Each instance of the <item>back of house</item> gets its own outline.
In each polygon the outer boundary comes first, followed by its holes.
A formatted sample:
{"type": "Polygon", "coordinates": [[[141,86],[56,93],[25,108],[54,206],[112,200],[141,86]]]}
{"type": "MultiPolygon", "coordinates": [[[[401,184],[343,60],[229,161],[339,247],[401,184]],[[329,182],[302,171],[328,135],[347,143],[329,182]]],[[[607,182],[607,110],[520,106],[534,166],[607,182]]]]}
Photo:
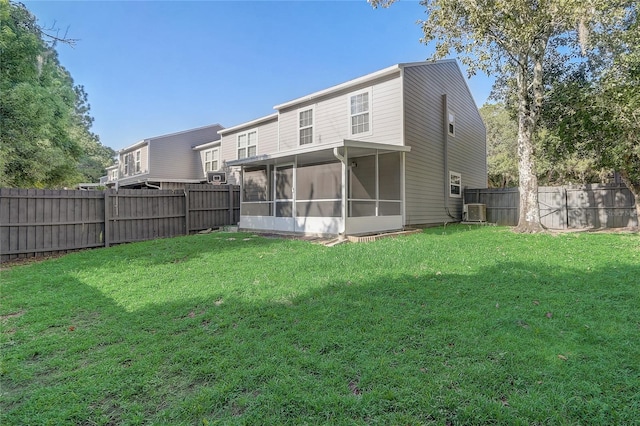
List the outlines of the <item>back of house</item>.
{"type": "Polygon", "coordinates": [[[277,113],[220,131],[222,137],[220,150],[226,167],[243,186],[240,227],[248,229],[320,234],[358,234],[396,230],[408,225],[420,225],[460,220],[462,212],[462,188],[467,185],[484,187],[486,180],[486,154],[485,129],[468,87],[455,61],[399,64],[275,106],[277,113]]]}

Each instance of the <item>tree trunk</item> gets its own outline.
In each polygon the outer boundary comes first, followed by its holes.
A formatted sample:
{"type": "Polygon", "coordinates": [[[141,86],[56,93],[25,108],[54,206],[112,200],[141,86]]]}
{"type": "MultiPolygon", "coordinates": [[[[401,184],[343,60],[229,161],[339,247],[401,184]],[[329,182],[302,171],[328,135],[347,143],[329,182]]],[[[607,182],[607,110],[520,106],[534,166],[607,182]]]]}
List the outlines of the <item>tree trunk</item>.
{"type": "Polygon", "coordinates": [[[640,231],[640,183],[634,183],[631,179],[626,171],[622,170],[619,172],[623,182],[634,196],[635,200],[635,206],[637,221],[636,230],[640,231]]]}
{"type": "Polygon", "coordinates": [[[533,154],[533,146],[532,133],[528,126],[526,117],[519,117],[518,151],[519,159],[519,218],[517,227],[515,228],[516,232],[528,233],[539,232],[543,231],[540,219],[538,199],[538,183],[535,171],[535,162],[533,154]]]}
{"type": "MultiPolygon", "coordinates": [[[[529,233],[540,232],[544,230],[540,221],[538,198],[538,183],[535,171],[535,160],[533,146],[533,136],[537,117],[538,107],[536,103],[540,99],[532,99],[529,93],[529,80],[527,76],[527,59],[521,60],[522,65],[517,75],[518,95],[518,154],[519,160],[518,164],[519,172],[519,217],[518,224],[515,229],[516,232],[529,233]]],[[[535,93],[536,85],[541,85],[541,81],[536,80],[541,77],[541,72],[538,76],[534,71],[534,80],[532,85],[535,93]]]]}

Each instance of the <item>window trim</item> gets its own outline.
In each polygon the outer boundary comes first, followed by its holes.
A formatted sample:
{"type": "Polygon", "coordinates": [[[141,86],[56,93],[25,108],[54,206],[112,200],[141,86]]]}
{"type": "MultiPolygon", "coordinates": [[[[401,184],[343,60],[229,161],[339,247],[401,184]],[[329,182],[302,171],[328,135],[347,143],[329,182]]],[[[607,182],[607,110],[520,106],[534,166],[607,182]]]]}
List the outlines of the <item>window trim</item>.
{"type": "Polygon", "coordinates": [[[315,111],[315,106],[308,106],[310,107],[301,108],[297,110],[298,138],[298,146],[312,145],[314,143],[315,111]],[[311,111],[311,124],[306,126],[301,126],[300,119],[300,114],[311,111]],[[303,144],[302,142],[301,131],[307,129],[311,129],[311,141],[303,144]]]}
{"type": "Polygon", "coordinates": [[[372,125],[373,123],[372,116],[373,118],[372,97],[372,87],[368,87],[348,94],[347,99],[348,123],[348,132],[349,136],[368,136],[372,135],[373,131],[372,125]],[[353,97],[364,94],[366,93],[368,95],[367,106],[367,111],[354,114],[352,114],[351,107],[351,101],[353,97]],[[362,132],[354,133],[353,130],[352,118],[355,116],[363,115],[368,114],[368,130],[362,132]]]}
{"type": "Polygon", "coordinates": [[[458,172],[453,171],[449,171],[449,197],[454,198],[461,198],[462,196],[462,174],[458,172]],[[453,192],[453,191],[454,186],[458,188],[458,192],[457,194],[453,192]],[[458,182],[454,184],[453,177],[457,177],[458,182]]]}
{"type": "Polygon", "coordinates": [[[253,129],[249,130],[236,134],[236,158],[239,159],[250,158],[249,151],[249,147],[255,147],[255,153],[253,156],[257,156],[258,138],[259,140],[258,133],[258,128],[253,129]],[[246,145],[243,147],[239,147],[240,139],[244,135],[247,139],[246,145]],[[255,141],[253,145],[249,145],[249,134],[253,133],[255,134],[255,141]],[[245,149],[245,157],[240,157],[240,149],[245,149]]]}
{"type": "Polygon", "coordinates": [[[456,123],[455,113],[449,109],[447,111],[447,131],[449,136],[455,137],[456,123]]]}
{"type": "Polygon", "coordinates": [[[203,166],[205,174],[210,171],[216,171],[220,170],[219,164],[220,162],[220,146],[205,150],[203,153],[203,166]],[[210,161],[207,161],[207,154],[211,155],[210,161]],[[210,163],[210,169],[207,169],[207,163],[210,163]],[[217,155],[214,160],[214,151],[217,155]],[[216,166],[214,169],[214,162],[216,166]]]}

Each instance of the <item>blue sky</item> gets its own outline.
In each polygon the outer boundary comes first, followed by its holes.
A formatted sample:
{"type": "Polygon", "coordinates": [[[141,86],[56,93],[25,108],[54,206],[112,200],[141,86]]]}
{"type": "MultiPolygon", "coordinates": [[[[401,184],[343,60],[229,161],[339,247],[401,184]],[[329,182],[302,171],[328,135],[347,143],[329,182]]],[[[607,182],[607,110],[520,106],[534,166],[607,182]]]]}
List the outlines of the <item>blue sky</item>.
{"type": "MultiPolygon", "coordinates": [[[[388,9],[372,9],[365,0],[345,1],[87,1],[23,1],[44,28],[55,26],[70,38],[80,39],[75,47],[58,45],[60,61],[69,71],[77,84],[85,87],[95,120],[93,130],[105,145],[117,150],[146,138],[216,123],[228,127],[273,113],[273,106],[398,63],[426,60],[432,53],[434,48],[420,43],[421,30],[416,21],[424,17],[424,8],[416,1],[400,1],[388,9]]],[[[483,74],[467,80],[477,104],[481,106],[489,96],[492,80],[483,74]]]]}

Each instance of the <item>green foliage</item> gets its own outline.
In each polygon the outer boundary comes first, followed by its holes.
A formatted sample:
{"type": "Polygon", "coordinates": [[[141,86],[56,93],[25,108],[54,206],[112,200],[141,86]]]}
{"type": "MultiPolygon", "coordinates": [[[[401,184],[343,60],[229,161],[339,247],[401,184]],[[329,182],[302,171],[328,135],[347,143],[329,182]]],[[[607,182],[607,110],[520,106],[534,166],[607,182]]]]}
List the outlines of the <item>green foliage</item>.
{"type": "Polygon", "coordinates": [[[637,424],[640,366],[640,341],[638,337],[640,242],[639,235],[583,233],[520,235],[498,227],[449,226],[430,229],[420,234],[366,244],[345,244],[329,248],[301,241],[218,233],[152,241],[76,253],[62,258],[1,271],[0,335],[2,396],[0,400],[0,424],[356,424],[484,424],[637,424]]]}
{"type": "Polygon", "coordinates": [[[111,160],[114,151],[101,145],[97,136],[90,132],[91,120],[86,94],[81,86],[75,86],[70,75],[59,63],[54,43],[45,41],[47,37],[37,25],[35,17],[22,4],[0,0],[0,93],[0,138],[2,142],[0,149],[0,186],[11,187],[34,187],[45,188],[67,186],[86,180],[97,180],[111,160]]]}
{"type": "Polygon", "coordinates": [[[606,32],[595,34],[592,41],[594,46],[585,62],[577,64],[566,64],[564,72],[551,81],[546,103],[545,122],[559,143],[550,146],[550,151],[555,151],[559,160],[575,155],[593,159],[598,167],[620,172],[626,184],[635,193],[637,206],[640,213],[640,89],[640,25],[638,21],[638,6],[636,2],[629,2],[617,24],[609,26],[606,32]]]}
{"type": "Polygon", "coordinates": [[[515,117],[512,116],[503,104],[485,104],[479,110],[485,124],[487,132],[487,152],[488,174],[489,185],[492,187],[507,187],[517,185],[518,179],[517,146],[517,123],[515,117]]]}
{"type": "MultiPolygon", "coordinates": [[[[423,43],[435,42],[435,58],[441,58],[452,52],[456,53],[460,61],[466,65],[470,74],[480,71],[495,75],[502,88],[505,102],[513,102],[518,118],[518,168],[520,195],[520,213],[518,231],[529,232],[541,230],[537,193],[536,161],[535,138],[545,97],[545,75],[555,72],[555,65],[576,54],[587,45],[589,32],[606,31],[607,26],[619,17],[620,6],[603,0],[544,0],[540,1],[520,0],[422,0],[428,16],[420,22],[424,33],[423,43]]],[[[374,6],[388,6],[396,0],[368,0],[374,6]]]]}

